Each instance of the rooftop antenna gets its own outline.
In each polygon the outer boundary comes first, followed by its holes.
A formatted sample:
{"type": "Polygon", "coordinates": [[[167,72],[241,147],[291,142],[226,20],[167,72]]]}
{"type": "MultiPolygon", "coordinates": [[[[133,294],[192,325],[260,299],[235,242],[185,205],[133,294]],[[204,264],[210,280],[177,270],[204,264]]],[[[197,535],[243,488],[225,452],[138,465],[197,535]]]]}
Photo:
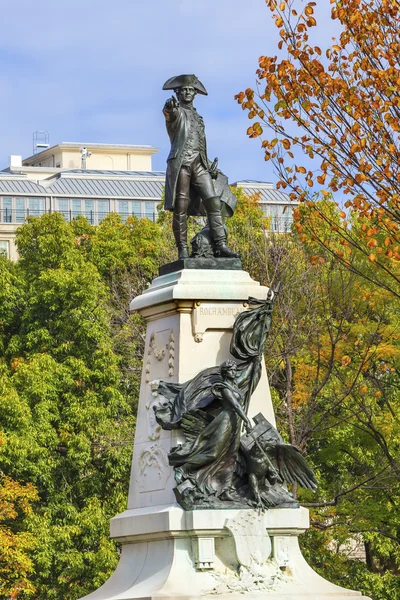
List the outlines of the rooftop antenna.
{"type": "Polygon", "coordinates": [[[86,160],[91,157],[92,153],[89,151],[88,151],[86,147],[82,147],[80,148],[81,156],[81,169],[84,170],[86,169],[87,165],[86,160]]]}
{"type": "Polygon", "coordinates": [[[50,147],[49,138],[49,132],[45,131],[35,131],[33,134],[33,155],[35,155],[42,151],[47,149],[50,147]]]}

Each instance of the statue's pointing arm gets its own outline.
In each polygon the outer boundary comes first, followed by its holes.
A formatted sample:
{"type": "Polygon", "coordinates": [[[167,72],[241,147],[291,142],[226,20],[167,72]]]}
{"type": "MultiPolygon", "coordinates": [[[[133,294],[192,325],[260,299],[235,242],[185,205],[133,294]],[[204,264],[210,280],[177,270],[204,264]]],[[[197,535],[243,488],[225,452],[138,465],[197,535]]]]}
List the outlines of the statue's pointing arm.
{"type": "Polygon", "coordinates": [[[171,122],[175,120],[178,114],[179,110],[179,103],[175,97],[176,96],[172,96],[171,98],[166,101],[164,106],[163,109],[163,113],[165,117],[166,121],[171,122]]]}

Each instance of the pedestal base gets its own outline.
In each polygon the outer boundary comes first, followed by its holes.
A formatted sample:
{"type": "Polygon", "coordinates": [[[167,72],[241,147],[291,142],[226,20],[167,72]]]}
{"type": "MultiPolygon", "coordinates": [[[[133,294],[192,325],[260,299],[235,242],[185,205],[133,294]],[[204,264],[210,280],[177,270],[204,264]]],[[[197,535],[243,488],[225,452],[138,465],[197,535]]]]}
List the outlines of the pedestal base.
{"type": "Polygon", "coordinates": [[[205,510],[185,511],[177,506],[128,510],[111,520],[111,536],[122,544],[120,563],[111,578],[98,590],[87,596],[83,600],[146,600],[161,598],[185,600],[201,598],[211,598],[221,600],[234,600],[245,597],[250,600],[266,597],[277,600],[343,600],[352,598],[370,600],[358,592],[348,590],[329,583],[313,571],[302,556],[298,543],[298,535],[309,527],[308,511],[304,509],[273,509],[261,514],[253,510],[205,510]]]}

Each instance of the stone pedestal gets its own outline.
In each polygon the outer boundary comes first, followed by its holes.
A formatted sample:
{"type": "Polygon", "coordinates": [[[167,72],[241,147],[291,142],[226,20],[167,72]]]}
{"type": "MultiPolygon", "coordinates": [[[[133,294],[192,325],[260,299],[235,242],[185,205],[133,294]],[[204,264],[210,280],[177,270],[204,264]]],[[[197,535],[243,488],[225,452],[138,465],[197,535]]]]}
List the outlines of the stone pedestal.
{"type": "MultiPolygon", "coordinates": [[[[307,509],[274,509],[261,513],[255,510],[201,510],[185,511],[176,503],[174,473],[168,462],[168,452],[180,440],[178,431],[163,431],[155,421],[153,407],[160,402],[152,382],[161,379],[173,382],[185,382],[202,370],[232,358],[229,348],[234,321],[237,314],[249,309],[247,301],[250,296],[263,301],[269,292],[241,270],[184,270],[159,276],[144,293],[132,301],[131,310],[138,310],[147,321],[146,341],[127,511],[111,519],[111,537],[121,542],[121,558],[115,573],[100,589],[87,596],[84,600],[125,600],[159,598],[193,599],[204,596],[232,599],[245,596],[250,599],[266,595],[272,599],[327,600],[362,597],[360,593],[346,590],[329,583],[316,574],[302,557],[298,544],[298,535],[309,527],[307,509]]],[[[262,412],[271,423],[275,421],[264,363],[263,374],[250,402],[249,417],[262,412]]]]}

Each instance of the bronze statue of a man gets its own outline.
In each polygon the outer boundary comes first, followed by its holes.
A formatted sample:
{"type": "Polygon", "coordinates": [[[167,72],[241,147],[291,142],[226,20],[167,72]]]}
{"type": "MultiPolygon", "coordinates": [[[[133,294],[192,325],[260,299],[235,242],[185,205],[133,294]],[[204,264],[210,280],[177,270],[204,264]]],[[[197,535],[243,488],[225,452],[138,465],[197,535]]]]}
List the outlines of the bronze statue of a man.
{"type": "Polygon", "coordinates": [[[206,89],[195,75],[181,75],[169,79],[163,86],[164,90],[174,90],[176,95],[166,101],[163,110],[166,120],[167,131],[171,142],[171,148],[167,161],[165,196],[165,209],[173,211],[173,230],[180,259],[188,258],[187,227],[188,215],[207,216],[215,256],[234,258],[239,257],[226,244],[226,232],[222,216],[232,216],[235,202],[230,193],[223,190],[227,187],[227,178],[216,169],[217,158],[212,165],[207,156],[206,140],[203,120],[194,107],[193,102],[197,93],[207,95],[206,89]],[[213,180],[221,180],[218,186],[213,180]]]}

